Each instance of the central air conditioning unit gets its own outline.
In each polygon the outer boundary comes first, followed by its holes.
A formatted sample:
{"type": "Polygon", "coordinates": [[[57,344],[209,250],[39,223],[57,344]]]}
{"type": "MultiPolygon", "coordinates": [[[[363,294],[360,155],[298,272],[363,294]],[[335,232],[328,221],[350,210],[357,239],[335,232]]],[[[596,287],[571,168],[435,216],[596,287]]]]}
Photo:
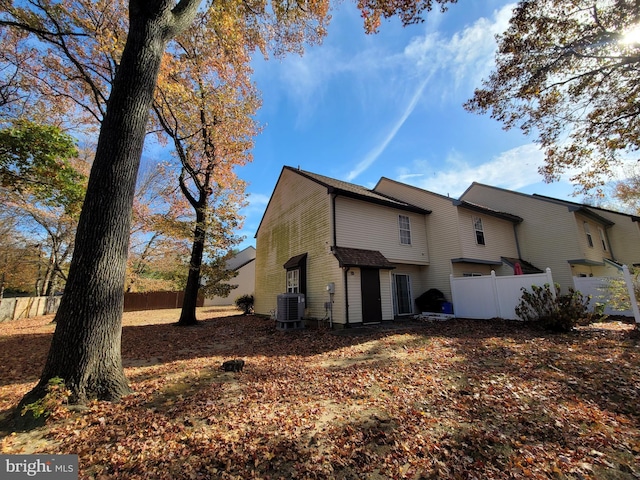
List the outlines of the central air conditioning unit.
{"type": "Polygon", "coordinates": [[[304,324],[302,318],[304,314],[305,306],[305,298],[304,294],[294,293],[286,293],[278,295],[277,300],[277,304],[276,325],[277,329],[282,330],[297,329],[304,328],[304,324]]]}

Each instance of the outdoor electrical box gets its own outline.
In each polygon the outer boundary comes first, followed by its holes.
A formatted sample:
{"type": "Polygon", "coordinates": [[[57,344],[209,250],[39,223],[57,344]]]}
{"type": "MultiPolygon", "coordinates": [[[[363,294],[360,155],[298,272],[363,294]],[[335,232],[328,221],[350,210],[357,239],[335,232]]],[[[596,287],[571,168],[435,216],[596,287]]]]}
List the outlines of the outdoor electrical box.
{"type": "Polygon", "coordinates": [[[327,284],[326,289],[329,294],[334,294],[335,292],[335,283],[333,282],[331,282],[327,284]]]}

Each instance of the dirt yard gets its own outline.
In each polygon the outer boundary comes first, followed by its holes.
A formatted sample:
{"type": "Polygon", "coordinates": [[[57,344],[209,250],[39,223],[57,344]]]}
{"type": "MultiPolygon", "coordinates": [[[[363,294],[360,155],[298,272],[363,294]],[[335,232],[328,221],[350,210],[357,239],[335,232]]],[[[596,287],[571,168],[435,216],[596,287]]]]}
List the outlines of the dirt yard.
{"type": "MultiPolygon", "coordinates": [[[[632,326],[617,322],[584,327],[570,334],[552,335],[507,322],[459,320],[400,324],[338,333],[321,330],[277,332],[273,321],[253,316],[243,317],[234,310],[209,307],[198,309],[199,327],[176,328],[179,310],[126,313],[123,322],[123,362],[134,393],[116,404],[94,402],[84,409],[56,407],[43,428],[26,433],[2,432],[1,453],[78,453],[81,479],[290,479],[512,479],[516,478],[601,479],[639,479],[640,471],[640,341],[632,326]],[[222,372],[222,361],[241,357],[246,362],[243,372],[222,372]]],[[[7,412],[34,384],[42,368],[54,327],[48,317],[0,323],[0,415],[7,412]]]]}

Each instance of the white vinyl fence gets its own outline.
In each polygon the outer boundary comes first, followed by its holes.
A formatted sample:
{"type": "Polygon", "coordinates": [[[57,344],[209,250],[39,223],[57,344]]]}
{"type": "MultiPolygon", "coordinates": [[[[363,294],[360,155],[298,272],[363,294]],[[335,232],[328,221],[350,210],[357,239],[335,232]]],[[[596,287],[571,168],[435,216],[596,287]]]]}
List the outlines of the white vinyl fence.
{"type": "Polygon", "coordinates": [[[519,303],[522,296],[521,288],[531,289],[532,285],[543,286],[548,283],[555,292],[551,271],[548,267],[546,273],[522,275],[496,276],[493,270],[490,276],[458,277],[450,276],[453,308],[456,317],[478,319],[502,318],[507,319],[519,319],[515,312],[515,308],[519,303]]]}
{"type": "Polygon", "coordinates": [[[634,317],[636,322],[640,324],[640,313],[634,291],[633,286],[633,281],[626,265],[623,268],[623,275],[619,277],[573,277],[574,285],[575,289],[581,292],[584,296],[591,295],[592,297],[589,305],[590,311],[594,309],[597,303],[605,304],[604,313],[608,315],[620,315],[634,317]],[[610,294],[608,290],[610,280],[624,280],[627,288],[627,292],[629,296],[631,308],[627,310],[616,310],[610,306],[608,304],[610,294]]]}
{"type": "Polygon", "coordinates": [[[55,313],[59,305],[61,298],[60,296],[50,297],[41,296],[43,297],[27,297],[5,298],[0,299],[0,321],[16,320],[22,318],[27,318],[51,313],[55,313]]]}

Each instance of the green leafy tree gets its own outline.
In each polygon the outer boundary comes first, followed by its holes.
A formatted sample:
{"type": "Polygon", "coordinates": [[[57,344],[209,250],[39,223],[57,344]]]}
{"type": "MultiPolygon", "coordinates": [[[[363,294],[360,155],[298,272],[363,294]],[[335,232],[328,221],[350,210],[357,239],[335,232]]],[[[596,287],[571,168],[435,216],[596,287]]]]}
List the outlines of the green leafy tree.
{"type": "Polygon", "coordinates": [[[71,164],[71,159],[78,156],[75,140],[55,126],[41,125],[28,121],[17,121],[14,125],[0,130],[0,187],[16,192],[25,192],[47,205],[62,205],[69,214],[79,213],[84,194],[85,176],[71,164]]]}
{"type": "Polygon", "coordinates": [[[215,256],[203,265],[202,272],[202,283],[201,292],[207,297],[228,297],[233,290],[239,285],[227,283],[237,276],[238,272],[227,269],[226,263],[234,254],[232,250],[224,254],[219,254],[215,256]]]}
{"type": "Polygon", "coordinates": [[[579,185],[584,192],[601,187],[611,176],[615,168],[626,158],[635,154],[640,146],[640,84],[637,77],[640,64],[640,39],[637,35],[640,12],[636,0],[597,1],[593,0],[521,0],[514,9],[508,30],[498,37],[499,44],[495,70],[465,106],[472,111],[490,114],[507,128],[519,127],[527,134],[537,135],[537,141],[546,154],[545,165],[539,169],[547,182],[557,180],[566,171],[572,172],[571,180],[579,185]]]}

